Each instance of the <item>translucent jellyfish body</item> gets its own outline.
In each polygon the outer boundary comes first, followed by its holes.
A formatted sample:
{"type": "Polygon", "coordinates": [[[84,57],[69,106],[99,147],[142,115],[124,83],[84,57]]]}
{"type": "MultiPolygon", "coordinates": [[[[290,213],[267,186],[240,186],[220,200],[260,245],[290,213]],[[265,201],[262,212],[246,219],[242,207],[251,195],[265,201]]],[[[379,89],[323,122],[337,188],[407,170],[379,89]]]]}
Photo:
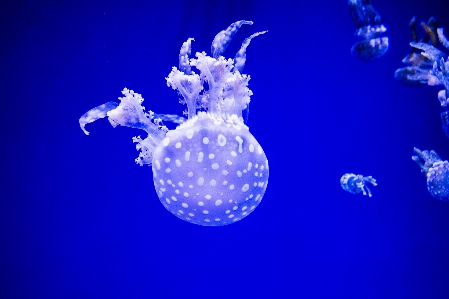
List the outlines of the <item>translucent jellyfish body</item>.
{"type": "Polygon", "coordinates": [[[389,47],[389,42],[388,37],[382,37],[381,35],[385,33],[387,29],[383,24],[380,16],[371,4],[371,0],[349,0],[348,3],[352,19],[356,27],[355,35],[362,38],[363,40],[354,44],[351,50],[352,55],[363,61],[371,61],[377,59],[385,54],[389,47]]]}
{"type": "Polygon", "coordinates": [[[414,147],[414,151],[415,155],[411,157],[421,168],[421,172],[424,173],[427,178],[427,188],[431,195],[437,199],[444,201],[449,201],[449,161],[442,161],[440,157],[433,150],[429,151],[426,150],[422,151],[414,147]]]}
{"type": "Polygon", "coordinates": [[[362,192],[363,195],[367,195],[371,198],[372,194],[366,183],[370,183],[374,186],[377,186],[376,180],[371,176],[369,176],[365,177],[361,175],[356,175],[352,173],[346,173],[341,177],[340,181],[341,185],[344,190],[349,192],[355,194],[362,192]]]}
{"type": "Polygon", "coordinates": [[[110,102],[92,109],[80,118],[80,126],[86,134],[85,125],[96,120],[107,116],[113,126],[121,125],[142,129],[148,134],[144,140],[139,136],[133,138],[140,153],[136,161],[139,165],[147,164],[152,165],[154,186],[161,202],[165,208],[179,218],[191,223],[208,226],[218,226],[233,223],[249,215],[259,204],[267,187],[269,172],[267,158],[261,146],[253,136],[244,122],[242,111],[247,115],[252,91],[247,87],[250,76],[241,74],[246,60],[246,50],[252,38],[266,32],[258,32],[246,39],[234,60],[221,56],[237,30],[244,24],[253,24],[249,21],[238,21],[216,35],[212,45],[212,57],[203,52],[196,54],[196,59],[190,58],[192,38],[190,38],[182,45],[179,57],[179,70],[175,66],[166,79],[168,86],[176,90],[183,98],[180,102],[187,105],[186,118],[174,115],[146,113],[141,95],[125,88],[119,104],[110,102]],[[163,124],[164,120],[180,124],[175,130],[168,130],[163,124]],[[192,66],[199,70],[199,75],[193,71],[192,66]],[[207,82],[207,91],[202,85],[207,82]]]}

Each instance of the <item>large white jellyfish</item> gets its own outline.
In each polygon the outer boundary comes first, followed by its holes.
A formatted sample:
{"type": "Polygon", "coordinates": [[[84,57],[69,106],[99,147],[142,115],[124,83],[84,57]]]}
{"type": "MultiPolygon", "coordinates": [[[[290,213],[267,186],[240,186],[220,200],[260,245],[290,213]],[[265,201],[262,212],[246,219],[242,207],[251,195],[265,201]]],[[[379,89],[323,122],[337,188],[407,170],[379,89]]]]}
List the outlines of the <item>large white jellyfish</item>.
{"type": "Polygon", "coordinates": [[[355,194],[362,192],[363,195],[367,195],[371,198],[372,194],[366,183],[370,183],[374,186],[377,186],[376,179],[375,179],[371,176],[363,177],[365,176],[360,175],[356,175],[352,173],[346,173],[341,177],[340,181],[341,185],[344,190],[349,192],[355,194]]]}
{"type": "Polygon", "coordinates": [[[444,201],[449,201],[449,161],[442,161],[440,157],[433,150],[429,151],[426,150],[422,151],[414,147],[414,154],[416,155],[412,156],[412,160],[416,162],[421,168],[422,173],[426,176],[427,180],[427,187],[430,194],[437,199],[444,201]]]}
{"type": "Polygon", "coordinates": [[[233,223],[247,216],[259,205],[267,187],[269,172],[267,158],[261,146],[249,131],[243,120],[242,111],[248,107],[252,93],[248,87],[249,75],[242,74],[246,58],[246,49],[252,38],[265,32],[255,33],[244,41],[234,60],[221,56],[234,35],[243,24],[253,24],[249,21],[237,21],[215,36],[212,45],[212,57],[203,52],[196,54],[196,58],[190,58],[192,37],[188,39],[181,47],[179,58],[179,69],[174,67],[166,79],[167,85],[177,91],[183,98],[182,103],[187,105],[187,119],[176,115],[155,114],[151,110],[147,113],[142,105],[143,99],[141,95],[125,88],[119,104],[110,102],[92,109],[80,118],[81,129],[87,134],[85,128],[86,124],[107,116],[112,126],[122,125],[144,130],[148,135],[143,139],[139,136],[133,138],[140,153],[136,161],[139,165],[147,164],[152,165],[154,185],[160,200],[164,207],[180,219],[196,224],[208,226],[218,226],[233,223]],[[161,122],[168,121],[180,124],[175,130],[168,130],[161,122]],[[198,74],[193,71],[192,66],[199,70],[198,74]],[[203,88],[206,81],[208,89],[203,88]]]}

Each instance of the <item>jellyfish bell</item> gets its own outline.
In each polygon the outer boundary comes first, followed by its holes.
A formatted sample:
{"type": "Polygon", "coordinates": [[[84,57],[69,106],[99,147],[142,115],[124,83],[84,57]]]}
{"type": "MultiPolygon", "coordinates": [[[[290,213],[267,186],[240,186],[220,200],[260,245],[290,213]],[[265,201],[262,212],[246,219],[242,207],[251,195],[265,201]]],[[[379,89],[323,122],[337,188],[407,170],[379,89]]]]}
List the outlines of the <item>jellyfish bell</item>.
{"type": "Polygon", "coordinates": [[[351,54],[355,57],[362,61],[369,62],[377,59],[384,55],[387,51],[389,47],[388,37],[383,37],[381,38],[365,39],[353,45],[351,49],[351,54]]]}
{"type": "Polygon", "coordinates": [[[141,95],[125,88],[119,104],[112,102],[107,103],[90,110],[80,118],[80,127],[87,135],[86,124],[107,116],[112,126],[122,125],[144,130],[148,135],[143,139],[139,136],[132,138],[140,152],[136,162],[140,165],[152,165],[154,185],[159,198],[164,207],[180,219],[196,224],[207,226],[218,226],[233,223],[249,215],[259,204],[267,188],[269,173],[267,158],[261,146],[251,133],[245,123],[252,91],[247,87],[251,76],[242,74],[246,59],[246,49],[252,38],[266,32],[258,32],[245,39],[235,59],[226,59],[221,55],[238,29],[244,24],[253,24],[249,21],[240,21],[232,24],[216,36],[212,44],[212,58],[203,52],[196,54],[196,58],[189,58],[191,51],[191,37],[181,47],[179,58],[179,69],[174,66],[166,79],[167,85],[177,91],[182,97],[181,103],[187,105],[186,118],[175,115],[156,114],[151,111],[146,112],[142,105],[143,99],[141,95]],[[168,130],[162,122],[172,122],[178,124],[176,129],[168,130]],[[192,70],[192,66],[199,70],[199,75],[192,70]],[[207,91],[202,85],[207,82],[207,91]]]}
{"type": "Polygon", "coordinates": [[[227,122],[203,112],[199,112],[198,116],[186,122],[173,131],[169,132],[161,144],[155,150],[152,164],[154,184],[162,204],[172,213],[183,220],[202,225],[225,225],[236,221],[246,216],[256,208],[265,193],[268,181],[268,160],[260,145],[247,128],[239,122],[227,122]]]}

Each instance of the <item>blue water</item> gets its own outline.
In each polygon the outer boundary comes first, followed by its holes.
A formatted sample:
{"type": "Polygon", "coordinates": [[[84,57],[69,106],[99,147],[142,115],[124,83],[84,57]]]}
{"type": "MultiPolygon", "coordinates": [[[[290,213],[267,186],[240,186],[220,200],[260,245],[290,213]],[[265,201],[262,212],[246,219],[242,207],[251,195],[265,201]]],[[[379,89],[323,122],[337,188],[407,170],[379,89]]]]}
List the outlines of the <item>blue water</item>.
{"type": "Polygon", "coordinates": [[[411,33],[407,24],[414,15],[420,23],[434,16],[449,33],[448,0],[397,1],[372,0],[388,29],[390,48],[384,57],[370,63],[362,63],[350,55],[350,48],[357,41],[346,1],[150,1],[2,1],[0,12],[0,85],[2,92],[0,210],[0,298],[449,298],[449,204],[435,199],[428,193],[425,178],[411,158],[414,147],[436,151],[444,159],[449,159],[449,141],[441,128],[438,87],[407,87],[394,80],[393,74],[410,50],[411,33]],[[144,107],[159,113],[183,113],[176,92],[166,86],[165,78],[178,62],[179,49],[187,38],[194,37],[193,52],[208,51],[215,34],[240,19],[255,21],[253,26],[243,26],[225,52],[226,57],[233,57],[246,37],[257,31],[270,30],[267,34],[254,39],[248,49],[245,72],[251,76],[249,86],[253,92],[248,124],[251,132],[263,147],[270,164],[270,177],[267,191],[259,207],[242,221],[223,227],[202,227],[178,220],[162,206],[154,189],[151,168],[137,166],[134,161],[138,154],[130,138],[142,133],[129,128],[112,128],[106,119],[89,125],[90,136],[83,135],[78,123],[79,117],[92,107],[118,99],[124,86],[144,95],[144,107]],[[347,172],[374,176],[378,183],[371,198],[346,192],[340,186],[340,177],[347,172]]]}

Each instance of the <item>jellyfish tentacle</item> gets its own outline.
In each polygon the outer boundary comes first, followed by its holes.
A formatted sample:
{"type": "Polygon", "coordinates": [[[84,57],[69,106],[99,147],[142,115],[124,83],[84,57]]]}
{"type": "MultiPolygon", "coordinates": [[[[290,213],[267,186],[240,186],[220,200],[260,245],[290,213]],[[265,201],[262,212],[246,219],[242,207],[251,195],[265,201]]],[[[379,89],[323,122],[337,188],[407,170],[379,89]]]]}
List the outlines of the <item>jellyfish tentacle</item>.
{"type": "Polygon", "coordinates": [[[176,90],[180,93],[184,100],[182,103],[185,103],[187,106],[187,113],[189,119],[193,118],[196,114],[197,105],[197,101],[199,94],[203,88],[201,81],[200,76],[192,72],[188,75],[181,71],[180,71],[173,66],[172,70],[166,79],[167,83],[167,86],[171,87],[176,90]]]}
{"type": "Polygon", "coordinates": [[[444,29],[442,28],[437,28],[437,33],[439,42],[447,49],[449,49],[449,42],[447,38],[445,37],[444,33],[444,29]]]}
{"type": "Polygon", "coordinates": [[[381,24],[382,22],[381,18],[378,12],[374,8],[371,4],[371,0],[349,0],[348,4],[350,8],[350,13],[353,21],[357,28],[361,28],[367,26],[377,24],[381,24]]]}
{"type": "Polygon", "coordinates": [[[189,57],[191,53],[191,41],[195,41],[194,40],[193,38],[188,38],[186,42],[184,42],[180,50],[179,59],[179,70],[187,75],[191,75],[191,69],[189,61],[189,57]]]}
{"type": "Polygon", "coordinates": [[[85,125],[89,123],[91,123],[99,119],[106,117],[108,112],[116,108],[119,104],[116,102],[111,101],[91,109],[81,116],[79,120],[79,123],[82,130],[86,135],[89,135],[89,132],[85,129],[85,125]]]}
{"type": "Polygon", "coordinates": [[[186,120],[185,118],[174,114],[155,114],[154,112],[154,118],[161,119],[161,121],[165,121],[174,123],[178,124],[181,124],[185,122],[186,120]]]}
{"type": "Polygon", "coordinates": [[[243,71],[243,69],[246,62],[246,50],[250,43],[253,38],[260,35],[267,33],[269,31],[261,31],[263,32],[258,32],[253,34],[249,37],[244,40],[240,49],[237,53],[234,60],[235,60],[234,71],[239,71],[241,74],[243,71]]]}
{"type": "Polygon", "coordinates": [[[435,151],[431,150],[431,151],[426,150],[422,151],[417,148],[414,148],[414,152],[415,154],[416,155],[412,156],[412,160],[416,162],[420,167],[422,171],[426,176],[429,170],[429,169],[433,167],[434,163],[441,161],[442,161],[435,151]]]}
{"type": "Polygon", "coordinates": [[[211,53],[213,58],[218,58],[225,50],[229,44],[232,39],[233,35],[238,31],[243,24],[253,25],[252,21],[241,20],[231,24],[227,29],[223,30],[216,35],[212,43],[211,49],[211,53]]]}

